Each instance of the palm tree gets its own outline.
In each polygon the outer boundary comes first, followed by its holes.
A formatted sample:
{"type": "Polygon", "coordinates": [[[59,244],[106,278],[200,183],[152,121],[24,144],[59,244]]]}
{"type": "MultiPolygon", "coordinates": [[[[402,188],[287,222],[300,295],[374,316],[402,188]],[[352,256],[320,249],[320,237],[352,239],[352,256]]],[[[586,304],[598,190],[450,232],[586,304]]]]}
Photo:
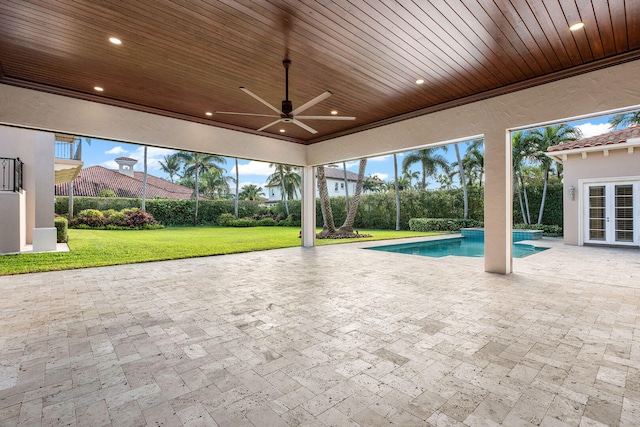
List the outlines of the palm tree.
{"type": "MultiPolygon", "coordinates": [[[[466,174],[465,173],[462,160],[459,149],[458,144],[453,144],[454,146],[456,157],[456,162],[451,166],[456,166],[458,170],[454,173],[449,174],[452,176],[456,174],[459,176],[461,187],[463,191],[463,218],[466,219],[468,218],[468,194],[466,174]]],[[[444,145],[443,150],[447,151],[448,147],[444,145]]]]}
{"type": "Polygon", "coordinates": [[[560,124],[532,130],[526,136],[526,140],[531,148],[529,155],[530,158],[540,163],[543,171],[543,191],[537,224],[541,223],[544,210],[547,191],[549,175],[553,160],[545,154],[547,151],[548,147],[574,141],[581,138],[582,134],[579,128],[570,126],[566,124],[560,124]]]}
{"type": "Polygon", "coordinates": [[[523,173],[522,174],[523,163],[528,154],[528,149],[523,131],[517,131],[512,134],[512,150],[513,172],[513,179],[515,183],[514,187],[517,192],[523,220],[523,223],[530,224],[530,214],[526,189],[523,173]]]}
{"type": "Polygon", "coordinates": [[[147,154],[147,148],[148,148],[145,144],[144,148],[143,171],[142,193],[141,198],[141,210],[146,213],[146,198],[147,176],[148,169],[147,154]]]}
{"type": "Polygon", "coordinates": [[[296,197],[301,186],[301,177],[296,168],[290,165],[274,164],[269,165],[275,169],[274,173],[267,177],[268,185],[273,186],[279,185],[281,188],[281,197],[284,202],[287,216],[289,215],[288,199],[292,199],[296,197]]]}
{"type": "Polygon", "coordinates": [[[238,197],[242,198],[244,200],[248,200],[252,201],[259,200],[259,196],[266,196],[262,188],[253,184],[243,185],[242,191],[240,192],[238,197]]]}
{"type": "Polygon", "coordinates": [[[428,176],[432,177],[435,176],[438,169],[448,170],[448,161],[441,155],[435,153],[440,147],[437,148],[429,148],[415,151],[410,153],[403,159],[402,168],[404,172],[408,172],[412,165],[418,163],[421,165],[422,173],[421,189],[426,191],[426,180],[428,176]]]}
{"type": "Polygon", "coordinates": [[[171,182],[174,183],[174,176],[178,176],[180,172],[181,167],[181,163],[180,159],[177,155],[177,153],[172,154],[164,156],[163,160],[159,161],[160,166],[162,171],[168,174],[171,182]]]}
{"type": "Polygon", "coordinates": [[[183,176],[194,176],[194,194],[195,198],[194,221],[194,226],[197,226],[197,220],[200,182],[200,174],[212,168],[220,168],[219,164],[225,164],[227,160],[223,157],[210,154],[198,153],[183,151],[179,151],[176,155],[183,165],[183,176]]]}
{"type": "MultiPolygon", "coordinates": [[[[73,185],[74,180],[68,181],[68,218],[69,220],[73,218],[74,202],[74,183],[73,185]]],[[[76,148],[75,152],[72,157],[72,159],[77,160],[82,160],[82,146],[83,138],[78,138],[78,144],[76,148]]],[[[91,146],[91,139],[86,137],[84,139],[87,144],[91,146]]]]}
{"type": "Polygon", "coordinates": [[[640,111],[635,111],[637,112],[619,114],[615,115],[610,119],[608,123],[610,124],[610,129],[623,128],[628,127],[634,125],[640,124],[640,111]]]}
{"type": "Polygon", "coordinates": [[[233,182],[234,178],[224,175],[225,169],[219,168],[210,168],[201,175],[200,179],[201,183],[201,187],[206,196],[212,199],[217,197],[221,197],[226,194],[228,195],[230,188],[229,182],[233,182]]]}
{"type": "Polygon", "coordinates": [[[235,176],[236,174],[235,181],[235,193],[234,210],[234,214],[235,218],[238,218],[239,202],[239,172],[238,163],[238,159],[236,156],[235,161],[235,176]]]}
{"type": "Polygon", "coordinates": [[[320,235],[333,235],[336,231],[331,208],[330,199],[328,191],[324,166],[322,165],[317,167],[317,172],[319,196],[321,204],[321,210],[323,218],[323,229],[320,235]]]}
{"type": "Polygon", "coordinates": [[[367,162],[367,158],[360,160],[358,179],[356,185],[355,194],[354,194],[352,203],[350,205],[345,221],[339,230],[343,233],[352,233],[358,206],[362,191],[365,171],[367,162]]]}
{"type": "Polygon", "coordinates": [[[468,178],[468,183],[473,184],[477,181],[480,188],[483,184],[484,168],[483,139],[476,139],[469,144],[462,160],[463,166],[468,178]]]}
{"type": "Polygon", "coordinates": [[[349,209],[349,195],[348,186],[347,169],[346,162],[343,162],[343,173],[345,192],[345,205],[348,212],[349,209]]]}
{"type": "Polygon", "coordinates": [[[413,184],[413,180],[419,181],[420,176],[420,172],[416,171],[403,171],[402,177],[399,178],[399,182],[400,190],[408,190],[414,188],[413,184]]]}
{"type": "Polygon", "coordinates": [[[398,172],[398,167],[397,156],[394,152],[393,156],[394,164],[394,189],[395,193],[396,215],[396,231],[400,231],[400,195],[399,191],[398,172]]]}

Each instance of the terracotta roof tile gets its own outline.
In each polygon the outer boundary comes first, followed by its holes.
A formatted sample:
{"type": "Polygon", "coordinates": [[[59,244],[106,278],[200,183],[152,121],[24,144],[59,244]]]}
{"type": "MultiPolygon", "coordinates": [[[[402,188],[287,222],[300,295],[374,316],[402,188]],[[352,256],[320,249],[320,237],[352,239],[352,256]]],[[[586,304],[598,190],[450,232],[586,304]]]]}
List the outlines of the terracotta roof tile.
{"type": "MultiPolygon", "coordinates": [[[[143,176],[143,172],[134,172],[134,177],[130,177],[115,170],[108,169],[98,165],[82,169],[78,176],[74,181],[74,195],[78,196],[97,197],[101,190],[109,189],[114,191],[118,197],[135,198],[141,197],[141,193],[143,176]]],[[[193,191],[192,189],[176,184],[174,184],[164,179],[147,174],[147,179],[146,198],[190,199],[193,191]]],[[[55,184],[55,196],[68,196],[68,184],[55,184]]]]}
{"type": "Polygon", "coordinates": [[[592,147],[621,144],[626,143],[627,140],[631,138],[640,138],[640,125],[634,125],[627,128],[591,137],[568,143],[548,147],[548,152],[553,152],[592,147]]]}

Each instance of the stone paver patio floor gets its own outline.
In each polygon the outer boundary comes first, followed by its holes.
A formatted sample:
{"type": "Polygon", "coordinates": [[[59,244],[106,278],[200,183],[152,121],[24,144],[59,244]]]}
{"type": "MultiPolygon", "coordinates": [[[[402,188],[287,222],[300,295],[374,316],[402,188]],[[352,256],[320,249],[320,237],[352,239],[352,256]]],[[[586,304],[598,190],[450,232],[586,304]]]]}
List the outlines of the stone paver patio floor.
{"type": "Polygon", "coordinates": [[[640,250],[558,246],[514,263],[515,274],[504,276],[483,273],[482,259],[450,257],[439,259],[363,250],[364,242],[307,249],[297,248],[215,257],[47,273],[0,277],[0,426],[145,426],[379,426],[384,425],[427,426],[635,426],[640,425],[640,250]]]}

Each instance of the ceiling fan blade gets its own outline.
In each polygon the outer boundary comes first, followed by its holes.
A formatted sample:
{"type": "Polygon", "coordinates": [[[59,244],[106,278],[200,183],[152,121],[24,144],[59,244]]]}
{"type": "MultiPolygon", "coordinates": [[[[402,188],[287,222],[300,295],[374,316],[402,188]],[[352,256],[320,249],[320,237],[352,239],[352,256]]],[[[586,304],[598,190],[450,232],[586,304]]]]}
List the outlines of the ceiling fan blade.
{"type": "Polygon", "coordinates": [[[252,92],[244,87],[240,87],[240,89],[257,100],[265,105],[274,111],[279,114],[281,114],[281,111],[272,105],[268,102],[252,92]]]}
{"type": "Polygon", "coordinates": [[[339,116],[297,116],[298,119],[315,120],[355,120],[356,118],[357,117],[339,116]]]}
{"type": "Polygon", "coordinates": [[[219,111],[214,112],[217,114],[240,115],[249,116],[268,117],[280,117],[276,115],[259,114],[249,113],[231,112],[219,111]]]}
{"type": "Polygon", "coordinates": [[[293,119],[292,122],[293,123],[306,130],[313,134],[316,134],[317,132],[316,130],[303,123],[296,119],[293,119]]]}
{"type": "Polygon", "coordinates": [[[322,94],[302,105],[291,112],[291,115],[296,115],[327,98],[332,95],[332,93],[328,91],[327,91],[322,94]]]}
{"type": "Polygon", "coordinates": [[[279,119],[272,122],[258,129],[257,130],[257,131],[261,131],[274,125],[282,121],[282,119],[279,119]]]}

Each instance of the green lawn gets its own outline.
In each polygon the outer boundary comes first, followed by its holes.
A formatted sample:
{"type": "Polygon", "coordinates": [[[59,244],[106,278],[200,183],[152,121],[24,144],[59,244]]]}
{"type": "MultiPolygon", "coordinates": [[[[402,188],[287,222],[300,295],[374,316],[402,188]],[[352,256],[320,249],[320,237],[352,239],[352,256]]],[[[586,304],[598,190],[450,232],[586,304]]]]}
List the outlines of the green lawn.
{"type": "MultiPolygon", "coordinates": [[[[70,252],[9,255],[0,256],[0,275],[59,270],[175,259],[254,251],[299,246],[301,242],[299,237],[299,228],[289,227],[261,227],[239,228],[209,227],[174,227],[158,230],[129,231],[111,230],[69,230],[69,243],[70,252]]],[[[362,239],[317,240],[317,245],[321,245],[370,240],[381,240],[434,235],[439,233],[380,230],[359,230],[360,233],[370,234],[374,237],[362,239]]]]}

